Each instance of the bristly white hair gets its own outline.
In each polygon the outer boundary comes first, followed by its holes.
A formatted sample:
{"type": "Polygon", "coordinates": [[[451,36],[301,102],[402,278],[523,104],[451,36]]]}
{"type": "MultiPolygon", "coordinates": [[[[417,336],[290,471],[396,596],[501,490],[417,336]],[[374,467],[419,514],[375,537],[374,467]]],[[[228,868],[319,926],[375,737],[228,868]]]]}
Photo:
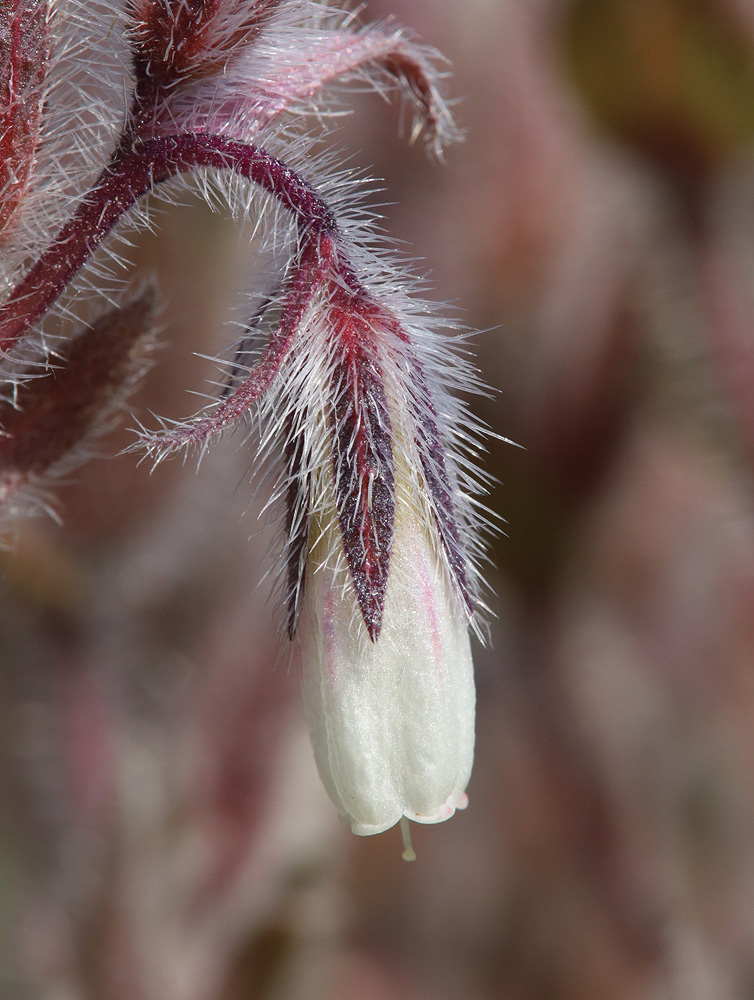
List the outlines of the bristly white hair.
{"type": "MultiPolygon", "coordinates": [[[[230,57],[222,73],[178,89],[156,109],[155,131],[210,131],[263,145],[285,160],[298,161],[315,184],[321,186],[344,226],[357,199],[354,180],[333,170],[323,153],[318,165],[309,154],[308,134],[315,124],[323,128],[328,113],[334,110],[335,90],[345,85],[369,87],[385,95],[397,86],[416,110],[412,138],[423,132],[437,154],[444,143],[457,137],[450,114],[436,86],[440,56],[391,26],[355,27],[355,15],[312,0],[281,0],[253,44],[230,57]]],[[[41,139],[31,184],[3,249],[0,272],[5,292],[10,292],[28,261],[37,257],[68,217],[107,162],[126,121],[133,80],[132,57],[128,45],[130,23],[127,0],[112,4],[97,0],[55,0],[50,20],[53,48],[47,80],[41,139]]],[[[154,225],[143,201],[129,213],[50,311],[50,319],[37,326],[43,338],[22,359],[25,365],[46,352],[57,330],[69,331],[69,321],[81,319],[81,301],[106,294],[113,300],[119,296],[122,268],[128,257],[129,231],[154,225]]],[[[200,170],[161,187],[159,198],[175,203],[186,186],[198,190],[212,205],[219,196],[237,217],[270,220],[268,245],[275,245],[286,228],[279,205],[230,173],[212,176],[200,170]]],[[[246,5],[227,1],[222,5],[221,32],[231,37],[246,5]]]]}
{"type": "Polygon", "coordinates": [[[0,254],[0,272],[4,289],[9,290],[18,278],[23,266],[38,256],[67,218],[106,162],[125,120],[129,58],[123,35],[125,24],[123,5],[97,0],[54,0],[49,15],[49,28],[52,46],[45,91],[41,135],[31,182],[0,254]]]}
{"type": "MultiPolygon", "coordinates": [[[[133,141],[190,133],[253,143],[307,182],[338,223],[337,248],[378,312],[371,331],[374,359],[384,382],[397,478],[395,504],[411,506],[430,537],[442,540],[440,561],[470,610],[480,607],[478,563],[481,557],[479,498],[487,491],[476,465],[485,432],[458,394],[481,391],[478,378],[465,353],[466,333],[416,292],[424,286],[376,232],[374,211],[367,207],[364,178],[338,166],[333,153],[313,155],[313,143],[327,127],[327,115],[340,109],[332,91],[342,86],[373,89],[384,95],[397,87],[414,110],[411,139],[422,134],[435,154],[458,134],[438,87],[440,57],[391,25],[356,27],[354,15],[311,0],[283,0],[272,9],[252,45],[230,46],[250,5],[224,0],[208,49],[229,53],[222,72],[169,89],[155,102],[153,122],[143,125],[133,141]],[[455,541],[443,535],[443,517],[452,519],[455,541]],[[380,324],[379,316],[394,318],[397,328],[380,324]],[[453,513],[443,510],[445,488],[453,513]]],[[[5,255],[3,281],[9,291],[18,279],[24,262],[40,253],[99,175],[128,125],[133,76],[133,7],[94,0],[57,0],[52,18],[54,44],[41,143],[31,189],[5,255]]],[[[276,378],[245,418],[256,428],[260,466],[272,464],[300,439],[303,458],[294,485],[309,493],[308,499],[294,501],[288,527],[289,551],[302,518],[317,517],[320,498],[327,496],[335,429],[321,396],[343,361],[341,345],[326,323],[336,275],[332,273],[307,304],[276,378]]],[[[292,273],[306,246],[307,230],[271,192],[262,192],[232,171],[200,168],[158,185],[156,197],[173,202],[188,188],[199,191],[211,205],[224,201],[234,216],[263,227],[264,245],[273,258],[289,260],[292,273]]],[[[130,228],[151,224],[143,201],[128,213],[50,312],[56,323],[81,316],[78,301],[89,292],[118,297],[117,275],[130,228]]],[[[220,400],[189,422],[142,435],[142,443],[156,460],[192,444],[205,448],[209,438],[196,431],[223,404],[220,400]]],[[[254,335],[272,334],[285,306],[284,292],[272,292],[254,335]]],[[[243,342],[239,357],[229,363],[229,380],[236,384],[254,356],[243,342]]],[[[272,494],[288,497],[293,484],[284,462],[272,494]]],[[[40,325],[43,357],[57,342],[48,325],[40,325]]],[[[8,382],[15,387],[23,377],[16,368],[8,382]]],[[[285,601],[296,604],[288,581],[285,601]]],[[[35,355],[20,354],[27,367],[35,355]]]]}
{"type": "MultiPolygon", "coordinates": [[[[313,0],[126,0],[113,7],[98,0],[58,0],[52,18],[53,49],[40,142],[34,131],[22,172],[32,174],[24,204],[6,203],[5,220],[19,208],[0,275],[7,291],[0,305],[0,349],[6,377],[0,403],[0,507],[12,508],[28,486],[38,498],[51,478],[70,467],[142,368],[138,346],[153,314],[150,296],[124,303],[118,280],[130,227],[150,225],[146,195],[173,202],[188,188],[262,229],[263,245],[278,270],[270,292],[257,303],[230,358],[216,359],[223,377],[205,409],[187,420],[141,431],[133,448],[157,463],[173,453],[203,452],[222,431],[242,426],[253,441],[257,473],[269,476],[267,509],[278,514],[282,537],[279,583],[287,634],[300,648],[303,698],[317,767],[331,799],[357,835],[375,834],[401,822],[409,860],[413,858],[407,822],[437,823],[464,807],[473,758],[475,698],[469,626],[483,639],[482,576],[485,480],[477,468],[486,430],[467,408],[465,395],[483,390],[466,350],[467,332],[423,296],[424,283],[380,234],[363,178],[331,153],[318,153],[331,116],[343,107],[332,94],[338,87],[400,93],[413,112],[410,140],[422,136],[436,156],[457,133],[439,89],[441,57],[391,25],[357,27],[354,16],[313,0]],[[81,333],[83,297],[94,291],[112,304],[81,333]]],[[[37,18],[27,37],[46,53],[47,38],[36,23],[48,0],[24,0],[37,18]]],[[[30,117],[15,115],[20,135],[30,117]]]]}

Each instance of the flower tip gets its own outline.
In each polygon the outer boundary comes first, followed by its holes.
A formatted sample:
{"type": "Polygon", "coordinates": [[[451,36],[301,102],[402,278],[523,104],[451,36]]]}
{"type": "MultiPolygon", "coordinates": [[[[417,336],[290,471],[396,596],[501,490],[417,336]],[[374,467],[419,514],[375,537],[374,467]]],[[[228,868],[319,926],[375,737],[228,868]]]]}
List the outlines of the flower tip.
{"type": "Polygon", "coordinates": [[[372,836],[383,833],[399,824],[402,831],[407,830],[409,821],[425,825],[434,825],[451,819],[457,810],[465,810],[468,805],[468,796],[463,792],[459,794],[455,792],[438,807],[431,806],[422,811],[412,808],[411,803],[405,800],[391,803],[395,810],[403,810],[399,813],[393,812],[388,818],[378,822],[369,822],[360,820],[345,812],[339,811],[339,819],[346,825],[350,825],[353,834],[362,837],[372,836]]]}

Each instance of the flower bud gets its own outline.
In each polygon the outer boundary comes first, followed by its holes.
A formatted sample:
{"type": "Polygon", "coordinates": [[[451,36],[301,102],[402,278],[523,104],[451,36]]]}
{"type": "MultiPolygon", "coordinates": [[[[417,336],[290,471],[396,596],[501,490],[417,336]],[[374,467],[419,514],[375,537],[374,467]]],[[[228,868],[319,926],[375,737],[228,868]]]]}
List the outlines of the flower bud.
{"type": "Polygon", "coordinates": [[[343,818],[357,835],[370,835],[384,831],[406,817],[422,824],[444,821],[466,805],[465,791],[473,762],[475,697],[467,615],[443,564],[438,545],[427,529],[427,521],[407,502],[396,507],[395,529],[381,630],[377,640],[370,639],[351,579],[331,556],[340,544],[335,513],[327,523],[314,523],[304,598],[298,632],[301,641],[304,703],[317,765],[324,785],[343,818]]]}

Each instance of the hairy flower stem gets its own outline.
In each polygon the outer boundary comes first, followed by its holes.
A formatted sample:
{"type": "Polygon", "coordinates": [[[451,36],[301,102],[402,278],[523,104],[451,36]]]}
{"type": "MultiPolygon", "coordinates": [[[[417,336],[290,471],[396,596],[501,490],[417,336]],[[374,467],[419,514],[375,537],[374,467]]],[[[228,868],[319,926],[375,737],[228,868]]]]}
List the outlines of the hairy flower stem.
{"type": "Polygon", "coordinates": [[[249,410],[273,381],[301,323],[306,310],[329,268],[336,261],[331,237],[320,233],[318,238],[309,237],[299,256],[297,267],[286,283],[281,312],[282,319],[279,327],[271,337],[263,354],[237,386],[231,382],[221,396],[217,407],[200,419],[176,426],[173,430],[145,436],[144,443],[156,446],[163,455],[193,444],[205,444],[209,438],[235,423],[243,414],[249,410]]]}
{"type": "Polygon", "coordinates": [[[174,135],[149,139],[135,144],[121,143],[95,184],[69,220],[0,307],[0,354],[10,351],[46,313],[103,240],[135,203],[159,184],[177,175],[201,168],[231,170],[272,194],[295,216],[302,240],[308,241],[336,231],[336,224],[329,208],[308,183],[283,162],[260,147],[212,134],[179,133],[174,135]]]}

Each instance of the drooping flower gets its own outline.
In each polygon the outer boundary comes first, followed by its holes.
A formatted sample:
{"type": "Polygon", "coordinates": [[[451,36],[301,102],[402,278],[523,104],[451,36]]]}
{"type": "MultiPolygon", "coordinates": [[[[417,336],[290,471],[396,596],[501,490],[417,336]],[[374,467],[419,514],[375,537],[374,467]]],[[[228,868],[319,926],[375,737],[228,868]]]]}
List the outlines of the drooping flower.
{"type": "Polygon", "coordinates": [[[102,246],[112,251],[112,232],[144,196],[196,175],[203,192],[223,195],[237,216],[253,212],[250,192],[261,189],[273,211],[272,244],[288,251],[288,263],[239,342],[220,397],[194,419],[142,434],[139,445],[159,460],[193,445],[205,448],[213,436],[247,419],[257,428],[259,458],[279,461],[278,493],[285,511],[284,582],[287,633],[300,645],[306,710],[320,774],[339,811],[359,834],[377,833],[400,821],[439,822],[464,805],[473,754],[474,694],[468,627],[478,628],[477,568],[480,547],[475,495],[480,489],[475,463],[479,428],[451,390],[475,388],[475,379],[461,351],[451,349],[435,309],[406,291],[414,281],[399,264],[376,252],[369,217],[359,218],[347,196],[354,190],[346,175],[308,180],[310,146],[293,129],[325,87],[339,81],[366,81],[380,89],[397,85],[412,103],[416,119],[411,138],[421,133],[436,152],[455,130],[438,90],[433,55],[396,30],[356,29],[350,16],[305,0],[130,0],[120,12],[134,81],[122,128],[98,173],[54,237],[19,276],[0,307],[0,352],[12,356],[102,246]]]}
{"type": "Polygon", "coordinates": [[[323,781],[341,815],[359,835],[379,833],[405,818],[429,824],[447,819],[463,806],[473,758],[475,697],[468,627],[474,610],[468,507],[458,482],[459,468],[448,460],[435,400],[439,396],[446,411],[456,408],[439,384],[429,391],[438,359],[417,357],[417,347],[428,334],[418,326],[413,338],[392,312],[361,286],[350,287],[330,274],[306,319],[273,405],[287,409],[288,585],[288,629],[300,637],[304,700],[317,764],[323,781]],[[318,358],[318,378],[312,378],[312,358],[318,358]]]}
{"type": "Polygon", "coordinates": [[[343,572],[343,541],[333,517],[328,525],[320,515],[312,525],[319,538],[308,554],[305,591],[300,622],[304,702],[318,768],[328,793],[354,832],[363,835],[379,833],[405,818],[424,824],[446,820],[466,804],[465,792],[473,762],[475,698],[468,623],[464,607],[449,581],[436,535],[427,528],[428,513],[417,510],[417,497],[406,497],[397,509],[380,633],[373,641],[362,615],[353,581],[343,572]]]}
{"type": "Polygon", "coordinates": [[[277,487],[286,509],[284,574],[287,633],[300,644],[304,701],[319,773],[342,818],[360,835],[378,833],[405,819],[429,824],[444,820],[464,806],[473,757],[475,696],[468,626],[477,627],[476,559],[480,548],[472,495],[479,490],[471,458],[478,429],[446,384],[474,387],[467,365],[426,322],[426,306],[395,290],[391,274],[363,253],[357,257],[373,278],[369,286],[357,278],[350,260],[355,252],[343,235],[324,226],[265,310],[277,319],[270,341],[255,365],[206,415],[146,440],[156,456],[206,439],[255,405],[263,457],[285,456],[277,487]]]}

